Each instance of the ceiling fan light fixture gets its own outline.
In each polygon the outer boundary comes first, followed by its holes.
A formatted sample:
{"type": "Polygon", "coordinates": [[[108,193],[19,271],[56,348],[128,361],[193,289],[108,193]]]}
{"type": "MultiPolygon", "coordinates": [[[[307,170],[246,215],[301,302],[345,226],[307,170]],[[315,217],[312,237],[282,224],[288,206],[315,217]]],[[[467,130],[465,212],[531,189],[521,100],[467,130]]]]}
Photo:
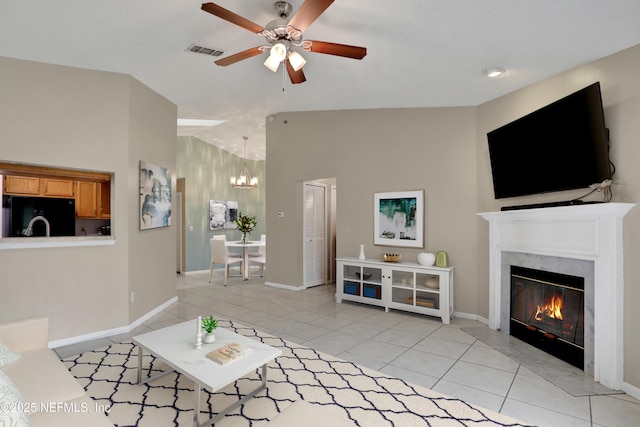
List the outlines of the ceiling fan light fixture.
{"type": "Polygon", "coordinates": [[[306,64],[306,60],[298,53],[292,50],[288,55],[288,59],[290,63],[294,70],[294,71],[298,71],[306,64]]]}
{"type": "Polygon", "coordinates": [[[271,48],[270,52],[270,56],[279,61],[281,61],[285,59],[287,53],[287,49],[285,45],[282,43],[277,43],[271,48]]]}
{"type": "Polygon", "coordinates": [[[270,55],[266,60],[264,63],[265,66],[271,70],[271,71],[276,72],[278,68],[281,61],[276,59],[272,56],[270,55]]]}

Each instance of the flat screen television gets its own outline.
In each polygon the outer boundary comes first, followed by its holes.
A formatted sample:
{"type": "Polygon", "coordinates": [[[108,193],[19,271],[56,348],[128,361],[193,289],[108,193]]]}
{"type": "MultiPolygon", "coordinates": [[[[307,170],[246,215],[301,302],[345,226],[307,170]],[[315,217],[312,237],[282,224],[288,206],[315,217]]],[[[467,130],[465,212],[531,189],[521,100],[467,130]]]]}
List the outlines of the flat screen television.
{"type": "Polygon", "coordinates": [[[611,178],[609,155],[608,131],[605,126],[600,86],[599,81],[589,86],[552,103],[512,122],[487,133],[495,199],[584,188],[611,178]]]}

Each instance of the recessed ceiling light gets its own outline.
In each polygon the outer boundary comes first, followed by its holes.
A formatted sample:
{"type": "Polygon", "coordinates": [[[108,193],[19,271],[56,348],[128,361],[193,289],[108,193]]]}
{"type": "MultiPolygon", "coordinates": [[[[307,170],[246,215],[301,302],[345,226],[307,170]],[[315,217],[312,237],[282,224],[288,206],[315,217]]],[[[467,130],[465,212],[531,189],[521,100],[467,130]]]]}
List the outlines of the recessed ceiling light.
{"type": "Polygon", "coordinates": [[[505,69],[497,67],[493,67],[485,70],[485,74],[489,77],[496,77],[501,75],[505,73],[505,69]]]}
{"type": "Polygon", "coordinates": [[[177,126],[190,126],[211,127],[216,126],[225,122],[222,120],[211,120],[191,119],[177,119],[177,126]]]}

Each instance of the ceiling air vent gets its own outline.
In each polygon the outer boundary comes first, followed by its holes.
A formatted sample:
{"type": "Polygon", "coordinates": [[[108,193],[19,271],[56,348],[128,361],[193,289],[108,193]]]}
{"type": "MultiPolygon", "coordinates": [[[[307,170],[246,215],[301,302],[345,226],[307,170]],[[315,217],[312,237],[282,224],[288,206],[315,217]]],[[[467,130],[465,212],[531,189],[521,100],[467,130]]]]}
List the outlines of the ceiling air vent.
{"type": "Polygon", "coordinates": [[[210,48],[195,44],[193,44],[187,48],[186,51],[202,54],[209,56],[219,57],[220,56],[225,52],[219,49],[211,48],[210,48]]]}

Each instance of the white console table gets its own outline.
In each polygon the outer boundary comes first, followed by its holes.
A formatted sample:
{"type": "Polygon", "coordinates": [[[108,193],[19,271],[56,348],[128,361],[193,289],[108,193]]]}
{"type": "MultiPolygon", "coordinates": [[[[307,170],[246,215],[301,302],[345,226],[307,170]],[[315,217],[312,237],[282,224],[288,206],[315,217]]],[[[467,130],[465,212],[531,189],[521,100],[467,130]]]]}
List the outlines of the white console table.
{"type": "Polygon", "coordinates": [[[428,315],[441,317],[443,322],[448,325],[453,314],[453,267],[446,267],[426,266],[415,263],[400,262],[392,263],[372,259],[362,260],[355,258],[337,258],[336,302],[340,303],[344,300],[357,302],[384,307],[386,312],[390,308],[428,315]]]}

